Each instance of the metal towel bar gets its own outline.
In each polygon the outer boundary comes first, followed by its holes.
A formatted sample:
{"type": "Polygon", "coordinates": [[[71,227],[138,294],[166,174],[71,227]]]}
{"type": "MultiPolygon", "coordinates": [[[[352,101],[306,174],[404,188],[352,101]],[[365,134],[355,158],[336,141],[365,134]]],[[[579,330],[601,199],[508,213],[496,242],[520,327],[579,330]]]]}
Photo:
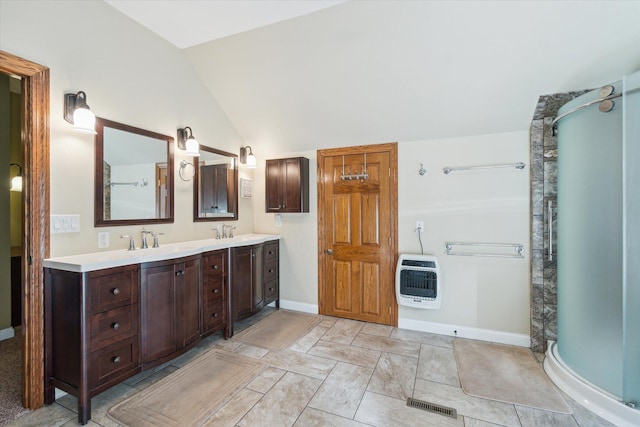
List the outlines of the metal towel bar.
{"type": "Polygon", "coordinates": [[[525,168],[525,163],[519,162],[520,163],[508,164],[481,165],[477,166],[453,167],[447,167],[443,168],[444,174],[448,174],[455,171],[472,170],[481,169],[506,168],[515,168],[521,170],[525,168]]]}
{"type": "Polygon", "coordinates": [[[524,248],[522,244],[487,243],[457,242],[445,242],[445,251],[446,255],[459,256],[468,256],[491,257],[520,258],[524,258],[523,252],[524,248]],[[513,248],[516,253],[514,254],[486,253],[480,252],[452,253],[454,245],[455,246],[491,247],[504,248],[513,248]]]}

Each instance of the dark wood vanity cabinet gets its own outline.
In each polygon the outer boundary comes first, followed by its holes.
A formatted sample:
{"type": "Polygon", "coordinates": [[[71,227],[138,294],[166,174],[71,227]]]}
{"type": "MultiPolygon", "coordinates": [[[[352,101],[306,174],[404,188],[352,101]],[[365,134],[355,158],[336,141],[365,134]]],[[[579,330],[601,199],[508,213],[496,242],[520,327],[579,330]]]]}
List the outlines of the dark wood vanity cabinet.
{"type": "Polygon", "coordinates": [[[226,339],[233,335],[233,320],[248,317],[278,298],[278,240],[254,245],[222,249],[186,257],[111,268],[82,273],[50,268],[44,268],[45,306],[45,404],[54,403],[56,387],[78,398],[78,421],[85,425],[91,417],[91,398],[141,371],[168,361],[191,348],[205,336],[222,330],[226,339]]]}
{"type": "Polygon", "coordinates": [[[176,356],[179,352],[183,352],[198,341],[201,335],[200,318],[200,294],[201,256],[197,255],[186,258],[141,264],[141,289],[140,293],[141,305],[141,362],[144,368],[162,363],[176,356]]]}
{"type": "Polygon", "coordinates": [[[309,159],[302,157],[294,157],[296,158],[274,159],[266,160],[266,213],[292,213],[309,212],[309,159]]]}
{"type": "Polygon", "coordinates": [[[228,321],[228,306],[229,300],[228,295],[229,291],[228,286],[228,251],[225,249],[202,254],[202,336],[206,336],[223,329],[225,338],[229,338],[228,321]]]}
{"type": "Polygon", "coordinates": [[[231,314],[229,322],[230,335],[233,335],[233,322],[246,318],[258,312],[265,306],[275,301],[276,307],[279,308],[279,241],[276,240],[257,245],[231,248],[231,314]]]}
{"type": "Polygon", "coordinates": [[[279,242],[276,241],[264,243],[263,254],[263,272],[262,276],[263,280],[264,304],[265,306],[275,301],[276,308],[279,308],[279,242]]]}
{"type": "Polygon", "coordinates": [[[83,273],[78,273],[45,268],[45,404],[54,402],[56,387],[78,397],[78,419],[83,425],[90,419],[90,398],[140,371],[139,342],[139,265],[133,265],[83,273]]]}

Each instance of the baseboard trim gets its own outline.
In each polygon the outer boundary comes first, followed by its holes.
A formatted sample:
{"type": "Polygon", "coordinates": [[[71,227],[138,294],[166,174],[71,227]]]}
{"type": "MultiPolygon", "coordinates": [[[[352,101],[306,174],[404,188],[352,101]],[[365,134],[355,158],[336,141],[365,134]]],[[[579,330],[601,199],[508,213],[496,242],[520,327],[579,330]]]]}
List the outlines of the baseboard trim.
{"type": "MultiPolygon", "coordinates": [[[[455,325],[400,318],[398,325],[399,328],[450,336],[472,339],[529,348],[531,344],[529,335],[511,333],[500,331],[484,329],[455,325]]],[[[318,305],[302,303],[286,300],[280,300],[280,307],[284,309],[303,312],[307,313],[318,314],[318,305]]]]}
{"type": "Polygon", "coordinates": [[[314,314],[319,314],[318,306],[314,304],[309,304],[292,301],[280,299],[280,308],[296,311],[314,314]]]}
{"type": "Polygon", "coordinates": [[[0,341],[6,340],[14,337],[15,336],[15,332],[13,327],[11,327],[4,329],[0,330],[0,341]]]}
{"type": "Polygon", "coordinates": [[[530,335],[511,333],[500,331],[476,328],[472,327],[422,321],[418,320],[400,318],[398,326],[399,328],[450,336],[472,339],[489,342],[511,345],[530,348],[530,335]]]}

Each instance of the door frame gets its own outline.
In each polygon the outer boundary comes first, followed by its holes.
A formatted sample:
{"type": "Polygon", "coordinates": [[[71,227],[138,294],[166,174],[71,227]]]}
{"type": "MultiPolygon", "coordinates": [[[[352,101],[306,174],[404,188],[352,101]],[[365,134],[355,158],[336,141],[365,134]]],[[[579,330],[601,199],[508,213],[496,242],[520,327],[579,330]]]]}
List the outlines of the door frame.
{"type": "Polygon", "coordinates": [[[21,77],[22,81],[22,122],[21,127],[23,158],[23,240],[22,263],[23,284],[22,291],[23,317],[23,342],[22,346],[23,368],[22,372],[23,384],[22,404],[29,409],[36,409],[44,405],[44,314],[43,261],[50,254],[50,208],[49,204],[50,160],[49,156],[50,148],[50,107],[49,68],[0,50],[0,72],[21,77]]]}
{"type": "Polygon", "coordinates": [[[389,156],[389,185],[391,213],[389,253],[394,257],[391,263],[393,270],[390,286],[392,287],[393,299],[396,303],[392,305],[392,312],[393,326],[398,326],[398,307],[395,294],[395,264],[398,257],[398,142],[356,146],[317,150],[317,187],[318,255],[318,309],[321,314],[326,310],[325,305],[326,291],[324,286],[325,280],[325,274],[324,267],[327,255],[325,251],[327,244],[325,240],[324,187],[324,158],[327,157],[358,154],[387,152],[389,156]]]}

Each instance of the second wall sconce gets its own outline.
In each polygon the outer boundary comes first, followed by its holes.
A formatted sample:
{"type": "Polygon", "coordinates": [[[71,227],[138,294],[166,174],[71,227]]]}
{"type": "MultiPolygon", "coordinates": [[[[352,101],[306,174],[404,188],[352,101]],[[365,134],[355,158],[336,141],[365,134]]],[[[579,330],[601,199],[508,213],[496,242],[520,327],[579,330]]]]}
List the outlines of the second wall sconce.
{"type": "Polygon", "coordinates": [[[22,171],[22,167],[18,164],[14,163],[10,163],[10,166],[14,166],[18,167],[18,173],[15,177],[11,179],[11,186],[10,191],[17,192],[21,192],[23,188],[22,171]]]}
{"type": "Polygon", "coordinates": [[[95,116],[86,102],[86,94],[82,91],[75,94],[64,94],[64,101],[65,105],[64,114],[64,119],[74,125],[74,130],[83,133],[96,134],[95,127],[95,116]]]}
{"type": "Polygon", "coordinates": [[[178,134],[177,143],[179,149],[185,150],[187,155],[196,156],[200,156],[199,149],[199,144],[193,135],[191,127],[186,127],[177,130],[177,136],[178,134]]]}
{"type": "Polygon", "coordinates": [[[252,168],[252,169],[257,167],[256,157],[253,155],[251,146],[240,147],[240,157],[239,159],[241,164],[243,164],[248,168],[252,168]]]}

